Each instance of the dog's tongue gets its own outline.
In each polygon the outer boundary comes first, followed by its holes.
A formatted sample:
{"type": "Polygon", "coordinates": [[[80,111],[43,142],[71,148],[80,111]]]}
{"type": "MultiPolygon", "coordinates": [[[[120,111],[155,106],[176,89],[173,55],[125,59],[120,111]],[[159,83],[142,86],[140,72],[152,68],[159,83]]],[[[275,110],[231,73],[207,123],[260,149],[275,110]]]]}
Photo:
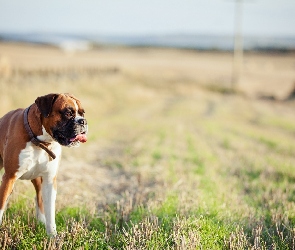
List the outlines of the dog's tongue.
{"type": "Polygon", "coordinates": [[[74,138],[70,139],[72,141],[79,141],[83,143],[85,143],[87,140],[87,136],[84,134],[80,134],[78,135],[74,138]]]}

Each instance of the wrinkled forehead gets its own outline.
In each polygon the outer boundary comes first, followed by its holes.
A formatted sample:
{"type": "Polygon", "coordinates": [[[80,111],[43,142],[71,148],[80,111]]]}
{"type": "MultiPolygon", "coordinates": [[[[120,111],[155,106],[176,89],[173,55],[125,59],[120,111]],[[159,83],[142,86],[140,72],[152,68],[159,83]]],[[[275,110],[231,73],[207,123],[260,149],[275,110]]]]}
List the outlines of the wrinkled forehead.
{"type": "Polygon", "coordinates": [[[56,110],[61,110],[70,109],[77,112],[78,111],[84,112],[82,107],[80,101],[79,101],[73,97],[69,96],[70,95],[65,95],[63,94],[58,97],[53,106],[53,109],[56,110]]]}

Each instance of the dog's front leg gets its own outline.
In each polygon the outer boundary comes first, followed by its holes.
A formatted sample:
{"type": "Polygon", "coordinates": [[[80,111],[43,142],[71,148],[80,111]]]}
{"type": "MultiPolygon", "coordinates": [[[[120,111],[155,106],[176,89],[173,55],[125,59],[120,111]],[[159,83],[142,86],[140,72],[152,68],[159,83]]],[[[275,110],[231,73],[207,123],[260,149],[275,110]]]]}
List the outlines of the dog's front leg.
{"type": "Polygon", "coordinates": [[[46,225],[46,221],[44,209],[42,194],[42,177],[38,177],[30,181],[33,183],[33,184],[35,188],[36,192],[36,216],[38,220],[39,221],[45,225],[46,225]]]}
{"type": "Polygon", "coordinates": [[[52,236],[56,235],[55,213],[55,203],[57,190],[56,189],[56,180],[55,176],[54,178],[45,177],[44,179],[43,177],[42,189],[42,193],[44,206],[46,222],[46,230],[48,235],[52,236]]]}
{"type": "Polygon", "coordinates": [[[8,200],[9,197],[12,192],[16,178],[14,174],[10,175],[9,175],[5,173],[4,174],[2,177],[2,182],[0,188],[0,226],[2,222],[2,219],[8,200]]]}

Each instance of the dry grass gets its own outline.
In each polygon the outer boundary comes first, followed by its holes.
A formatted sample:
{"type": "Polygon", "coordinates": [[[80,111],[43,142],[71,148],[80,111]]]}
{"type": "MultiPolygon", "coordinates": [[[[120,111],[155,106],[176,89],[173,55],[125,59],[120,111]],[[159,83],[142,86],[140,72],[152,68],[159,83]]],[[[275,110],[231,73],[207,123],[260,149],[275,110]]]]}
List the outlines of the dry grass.
{"type": "MultiPolygon", "coordinates": [[[[90,126],[89,141],[78,149],[65,149],[58,178],[57,217],[59,233],[57,239],[47,239],[43,229],[33,218],[33,189],[29,182],[19,181],[2,227],[0,229],[0,244],[1,248],[42,249],[249,249],[294,249],[295,204],[294,193],[294,142],[295,119],[293,102],[273,102],[250,99],[242,95],[227,95],[204,88],[204,84],[221,83],[226,84],[230,78],[230,56],[226,54],[200,53],[185,51],[138,49],[101,50],[66,56],[54,48],[25,47],[3,44],[0,45],[10,62],[10,73],[1,79],[0,115],[16,107],[28,107],[38,96],[51,92],[71,92],[82,100],[90,126]]],[[[247,70],[262,63],[286,66],[275,70],[271,67],[262,69],[256,80],[264,83],[268,78],[268,68],[272,71],[279,83],[285,80],[287,85],[295,79],[292,74],[281,75],[294,67],[294,59],[287,55],[250,55],[247,59],[247,70]]]]}

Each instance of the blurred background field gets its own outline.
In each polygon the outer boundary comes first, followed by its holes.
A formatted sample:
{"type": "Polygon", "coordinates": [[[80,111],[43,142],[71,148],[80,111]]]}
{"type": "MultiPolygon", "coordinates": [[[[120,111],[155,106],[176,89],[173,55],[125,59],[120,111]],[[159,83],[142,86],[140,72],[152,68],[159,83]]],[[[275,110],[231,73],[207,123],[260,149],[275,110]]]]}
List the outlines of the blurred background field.
{"type": "MultiPolygon", "coordinates": [[[[2,65],[0,111],[1,115],[12,109],[29,106],[39,96],[53,92],[70,92],[79,97],[84,106],[89,124],[89,141],[76,149],[65,148],[58,178],[57,215],[68,208],[85,208],[91,215],[91,219],[100,218],[103,229],[98,234],[106,246],[125,248],[158,248],[193,249],[201,247],[205,249],[223,248],[234,249],[250,248],[262,249],[274,246],[280,249],[294,248],[294,221],[295,217],[294,196],[294,136],[295,126],[293,92],[295,60],[293,54],[278,54],[250,53],[245,55],[246,67],[242,82],[234,93],[227,91],[230,86],[232,54],[228,52],[201,52],[197,51],[153,48],[108,47],[69,54],[55,47],[14,43],[1,43],[2,65]],[[284,90],[284,96],[275,97],[284,90]],[[275,98],[263,98],[271,95],[275,98]]],[[[22,197],[27,199],[26,208],[33,214],[33,187],[30,182],[18,181],[11,204],[22,197]]],[[[87,230],[100,230],[88,225],[87,230]]]]}
{"type": "Polygon", "coordinates": [[[75,149],[64,148],[58,179],[57,209],[56,213],[58,233],[56,238],[48,238],[43,227],[34,220],[34,191],[31,182],[18,181],[0,230],[0,248],[7,249],[295,249],[295,177],[294,173],[295,103],[295,4],[293,0],[225,1],[140,1],[129,0],[117,2],[103,1],[51,1],[45,4],[35,0],[23,2],[0,0],[0,117],[12,109],[28,107],[39,96],[54,92],[70,92],[80,99],[85,109],[89,127],[88,142],[75,149]]]}

